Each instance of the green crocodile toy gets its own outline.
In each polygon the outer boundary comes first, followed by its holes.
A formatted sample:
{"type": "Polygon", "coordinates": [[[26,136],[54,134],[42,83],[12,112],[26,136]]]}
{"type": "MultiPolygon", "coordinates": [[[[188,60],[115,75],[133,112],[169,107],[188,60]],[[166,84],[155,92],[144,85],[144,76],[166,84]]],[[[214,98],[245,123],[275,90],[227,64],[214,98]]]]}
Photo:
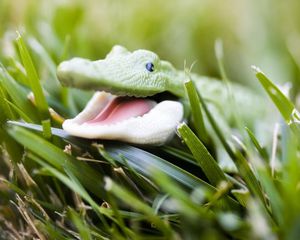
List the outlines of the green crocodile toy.
{"type": "MultiPolygon", "coordinates": [[[[105,59],[95,61],[79,58],[75,58],[63,62],[58,66],[57,75],[62,84],[66,86],[89,90],[95,90],[96,92],[83,111],[74,118],[66,120],[63,124],[63,129],[72,135],[86,138],[97,139],[108,139],[119,140],[132,143],[160,145],[172,138],[178,124],[183,121],[184,115],[183,100],[187,99],[184,84],[186,77],[185,73],[174,68],[171,63],[160,59],[155,53],[145,50],[138,50],[131,52],[118,45],[113,47],[105,59]],[[157,102],[155,96],[164,92],[168,92],[177,97],[176,101],[169,99],[157,102]]],[[[216,80],[192,74],[191,77],[199,91],[206,101],[216,120],[229,127],[227,123],[230,123],[233,117],[227,90],[223,82],[216,80]]],[[[261,98],[245,87],[233,83],[232,89],[236,103],[237,109],[233,109],[247,122],[252,123],[261,112],[261,98]]]]}

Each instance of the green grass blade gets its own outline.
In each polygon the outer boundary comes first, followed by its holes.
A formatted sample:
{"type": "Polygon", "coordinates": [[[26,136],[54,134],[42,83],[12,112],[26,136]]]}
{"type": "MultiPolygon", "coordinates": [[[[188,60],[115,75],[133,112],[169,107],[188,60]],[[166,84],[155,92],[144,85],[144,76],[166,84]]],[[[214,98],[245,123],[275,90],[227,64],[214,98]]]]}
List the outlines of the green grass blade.
{"type": "Polygon", "coordinates": [[[234,189],[232,190],[231,191],[231,192],[238,200],[241,204],[242,206],[246,207],[248,202],[249,202],[250,195],[250,191],[249,193],[248,189],[234,189]]]}
{"type": "Polygon", "coordinates": [[[16,193],[22,196],[26,196],[26,194],[23,189],[22,189],[18,186],[11,182],[5,179],[4,180],[1,176],[0,181],[0,183],[3,183],[7,185],[7,187],[8,185],[10,189],[16,193]]]}
{"type": "Polygon", "coordinates": [[[4,123],[7,119],[11,119],[12,120],[16,119],[16,117],[11,108],[9,103],[6,101],[5,101],[7,98],[8,97],[6,92],[0,82],[0,107],[2,114],[0,114],[0,123],[4,123]]]}
{"type": "Polygon", "coordinates": [[[47,139],[51,139],[52,134],[51,131],[51,123],[50,119],[46,119],[48,120],[42,120],[43,134],[43,136],[47,139]]]}
{"type": "Polygon", "coordinates": [[[212,185],[216,187],[217,187],[219,183],[223,181],[227,181],[227,180],[223,172],[220,168],[215,160],[210,154],[204,145],[196,136],[191,130],[185,123],[180,124],[177,129],[181,137],[189,148],[195,158],[212,185]]]}
{"type": "Polygon", "coordinates": [[[23,111],[17,106],[13,103],[6,99],[3,100],[11,107],[11,108],[15,110],[15,112],[19,114],[19,115],[24,121],[29,123],[33,123],[33,120],[23,111]]]}
{"type": "Polygon", "coordinates": [[[235,159],[235,154],[227,142],[222,132],[208,108],[205,101],[201,95],[202,94],[198,91],[197,90],[198,97],[204,111],[208,119],[208,120],[212,127],[219,139],[225,149],[230,157],[233,159],[235,159]]]}
{"type": "Polygon", "coordinates": [[[24,41],[21,35],[18,32],[18,36],[16,40],[17,44],[23,64],[27,74],[27,76],[29,80],[31,88],[35,97],[35,101],[38,109],[43,119],[45,119],[49,118],[48,105],[42,89],[40,81],[33,63],[26,46],[24,41]]]}
{"type": "Polygon", "coordinates": [[[40,225],[40,226],[43,230],[43,232],[47,232],[48,235],[51,236],[52,239],[64,240],[68,240],[70,239],[72,235],[68,232],[65,232],[63,229],[59,228],[54,224],[49,222],[45,222],[44,225],[40,225]]]}
{"type": "Polygon", "coordinates": [[[39,117],[35,108],[28,99],[27,96],[28,92],[10,76],[6,70],[0,64],[0,83],[2,86],[6,91],[12,100],[18,108],[22,109],[27,115],[29,114],[31,119],[35,122],[39,122],[39,117]]]}
{"type": "Polygon", "coordinates": [[[193,164],[197,163],[197,162],[191,154],[189,153],[174,147],[168,146],[162,146],[161,149],[165,152],[171,155],[181,159],[185,161],[193,164]]]}
{"type": "MultiPolygon", "coordinates": [[[[72,136],[68,134],[68,133],[61,129],[52,127],[51,130],[52,134],[65,140],[68,142],[73,144],[79,147],[85,148],[87,149],[91,147],[91,141],[87,139],[84,139],[72,136]]],[[[10,126],[20,126],[28,129],[33,130],[37,132],[42,132],[43,130],[41,125],[36,124],[26,123],[15,121],[7,121],[7,125],[10,126]]]]}
{"type": "Polygon", "coordinates": [[[253,66],[254,71],[256,72],[256,76],[259,81],[273,102],[279,111],[286,122],[289,123],[293,121],[293,116],[296,111],[294,104],[287,98],[271,80],[258,68],[253,66]]]}
{"type": "Polygon", "coordinates": [[[23,85],[30,88],[30,85],[27,78],[26,73],[23,66],[22,65],[19,61],[14,58],[10,58],[12,59],[9,59],[9,64],[7,64],[7,68],[9,73],[16,81],[22,85],[23,85]]]}
{"type": "Polygon", "coordinates": [[[266,163],[269,163],[269,157],[267,152],[266,149],[261,146],[253,133],[249,128],[245,127],[246,132],[247,132],[250,139],[255,147],[262,158],[263,159],[264,159],[266,163]]]}
{"type": "Polygon", "coordinates": [[[222,80],[224,84],[227,89],[228,98],[228,102],[229,102],[231,107],[227,110],[232,112],[231,113],[231,114],[236,125],[242,133],[243,125],[243,120],[236,110],[237,108],[237,103],[233,91],[231,82],[228,78],[225,70],[224,61],[224,56],[223,43],[221,39],[217,39],[215,43],[215,53],[217,60],[218,65],[222,80]]]}
{"type": "MultiPolygon", "coordinates": [[[[22,160],[23,156],[23,147],[17,144],[17,142],[10,136],[7,133],[3,128],[0,128],[0,132],[1,138],[0,136],[0,141],[4,141],[0,143],[5,147],[5,148],[9,156],[11,161],[15,168],[17,167],[16,164],[20,162],[22,160]]],[[[17,172],[14,172],[14,174],[17,174],[17,172]]],[[[13,179],[16,180],[18,179],[13,179]]]]}
{"type": "Polygon", "coordinates": [[[77,212],[70,208],[69,209],[68,214],[69,212],[70,217],[78,230],[80,238],[81,239],[87,240],[91,240],[92,239],[91,235],[91,231],[87,226],[87,225],[84,221],[79,215],[77,212]]]}
{"type": "Polygon", "coordinates": [[[192,116],[192,120],[194,124],[197,135],[204,143],[208,143],[208,135],[206,130],[203,116],[199,99],[197,93],[197,91],[195,87],[193,82],[191,81],[189,73],[186,70],[186,75],[188,79],[184,84],[189,100],[191,111],[192,116]]]}
{"type": "Polygon", "coordinates": [[[43,85],[47,92],[53,96],[59,97],[59,93],[61,89],[61,87],[60,83],[57,78],[56,73],[56,65],[49,54],[36,38],[30,37],[28,40],[28,44],[33,53],[37,56],[38,60],[48,71],[48,77],[45,81],[43,85]]]}
{"type": "Polygon", "coordinates": [[[247,161],[243,155],[239,152],[237,152],[236,155],[235,162],[238,169],[245,182],[251,193],[259,198],[262,202],[267,209],[267,205],[265,197],[261,187],[257,178],[251,169],[247,161]]]}
{"type": "Polygon", "coordinates": [[[270,205],[272,210],[272,214],[276,220],[277,223],[282,224],[283,222],[284,202],[279,192],[276,187],[274,179],[272,179],[270,172],[265,169],[259,169],[258,172],[262,185],[265,190],[266,193],[269,198],[270,205]]]}

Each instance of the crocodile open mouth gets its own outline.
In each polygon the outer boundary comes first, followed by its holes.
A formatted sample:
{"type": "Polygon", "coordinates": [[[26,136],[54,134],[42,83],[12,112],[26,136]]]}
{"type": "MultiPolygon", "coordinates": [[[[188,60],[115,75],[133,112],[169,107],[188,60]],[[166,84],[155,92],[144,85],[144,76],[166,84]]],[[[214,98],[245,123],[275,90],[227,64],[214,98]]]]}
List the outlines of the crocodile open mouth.
{"type": "Polygon", "coordinates": [[[176,101],[165,100],[157,103],[155,100],[147,98],[121,97],[103,91],[101,92],[96,92],[92,98],[88,103],[82,112],[78,114],[75,118],[66,120],[63,124],[63,129],[72,135],[92,139],[102,139],[119,140],[139,144],[150,144],[159,145],[164,143],[173,136],[176,127],[183,118],[183,107],[181,103],[176,101]]]}

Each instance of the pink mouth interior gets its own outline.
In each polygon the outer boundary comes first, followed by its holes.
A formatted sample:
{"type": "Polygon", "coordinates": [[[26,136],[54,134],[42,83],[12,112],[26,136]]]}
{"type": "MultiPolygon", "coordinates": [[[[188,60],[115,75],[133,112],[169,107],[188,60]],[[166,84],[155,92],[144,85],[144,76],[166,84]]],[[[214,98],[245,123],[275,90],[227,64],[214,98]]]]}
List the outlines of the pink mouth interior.
{"type": "Polygon", "coordinates": [[[115,123],[123,121],[132,117],[134,117],[141,116],[150,111],[153,107],[155,103],[155,102],[152,101],[147,99],[140,99],[121,97],[117,97],[112,100],[108,103],[104,109],[102,109],[98,115],[85,123],[89,124],[106,125],[115,123]]]}

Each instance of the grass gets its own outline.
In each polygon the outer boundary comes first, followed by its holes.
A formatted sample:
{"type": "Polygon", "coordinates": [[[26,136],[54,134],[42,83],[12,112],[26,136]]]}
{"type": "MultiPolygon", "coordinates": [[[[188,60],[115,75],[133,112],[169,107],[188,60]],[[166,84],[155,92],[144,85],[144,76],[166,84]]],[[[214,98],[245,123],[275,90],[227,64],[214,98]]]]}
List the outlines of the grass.
{"type": "MultiPolygon", "coordinates": [[[[161,147],[137,146],[111,141],[93,141],[70,136],[60,128],[63,119],[76,115],[93,93],[61,87],[56,77],[55,70],[58,63],[71,54],[69,47],[73,40],[69,36],[63,41],[56,41],[60,37],[52,34],[50,43],[46,44],[45,38],[19,34],[10,43],[13,52],[11,56],[1,55],[0,76],[0,141],[1,145],[0,166],[0,239],[176,239],[296,239],[299,234],[300,200],[299,186],[300,178],[299,150],[300,146],[299,131],[299,115],[293,101],[285,95],[277,85],[258,68],[254,69],[258,82],[280,117],[277,130],[264,136],[270,141],[266,143],[260,140],[259,132],[249,127],[235,112],[235,93],[225,71],[223,50],[220,42],[216,43],[217,60],[226,89],[229,93],[231,108],[235,118],[232,133],[239,140],[235,145],[210,110],[208,103],[195,88],[192,77],[187,70],[185,87],[187,92],[190,115],[187,122],[179,125],[173,142],[161,147]],[[229,171],[220,167],[219,161],[228,158],[234,163],[236,171],[229,171]]],[[[275,114],[260,119],[259,123],[268,123],[269,118],[275,118],[275,114]]]]}

